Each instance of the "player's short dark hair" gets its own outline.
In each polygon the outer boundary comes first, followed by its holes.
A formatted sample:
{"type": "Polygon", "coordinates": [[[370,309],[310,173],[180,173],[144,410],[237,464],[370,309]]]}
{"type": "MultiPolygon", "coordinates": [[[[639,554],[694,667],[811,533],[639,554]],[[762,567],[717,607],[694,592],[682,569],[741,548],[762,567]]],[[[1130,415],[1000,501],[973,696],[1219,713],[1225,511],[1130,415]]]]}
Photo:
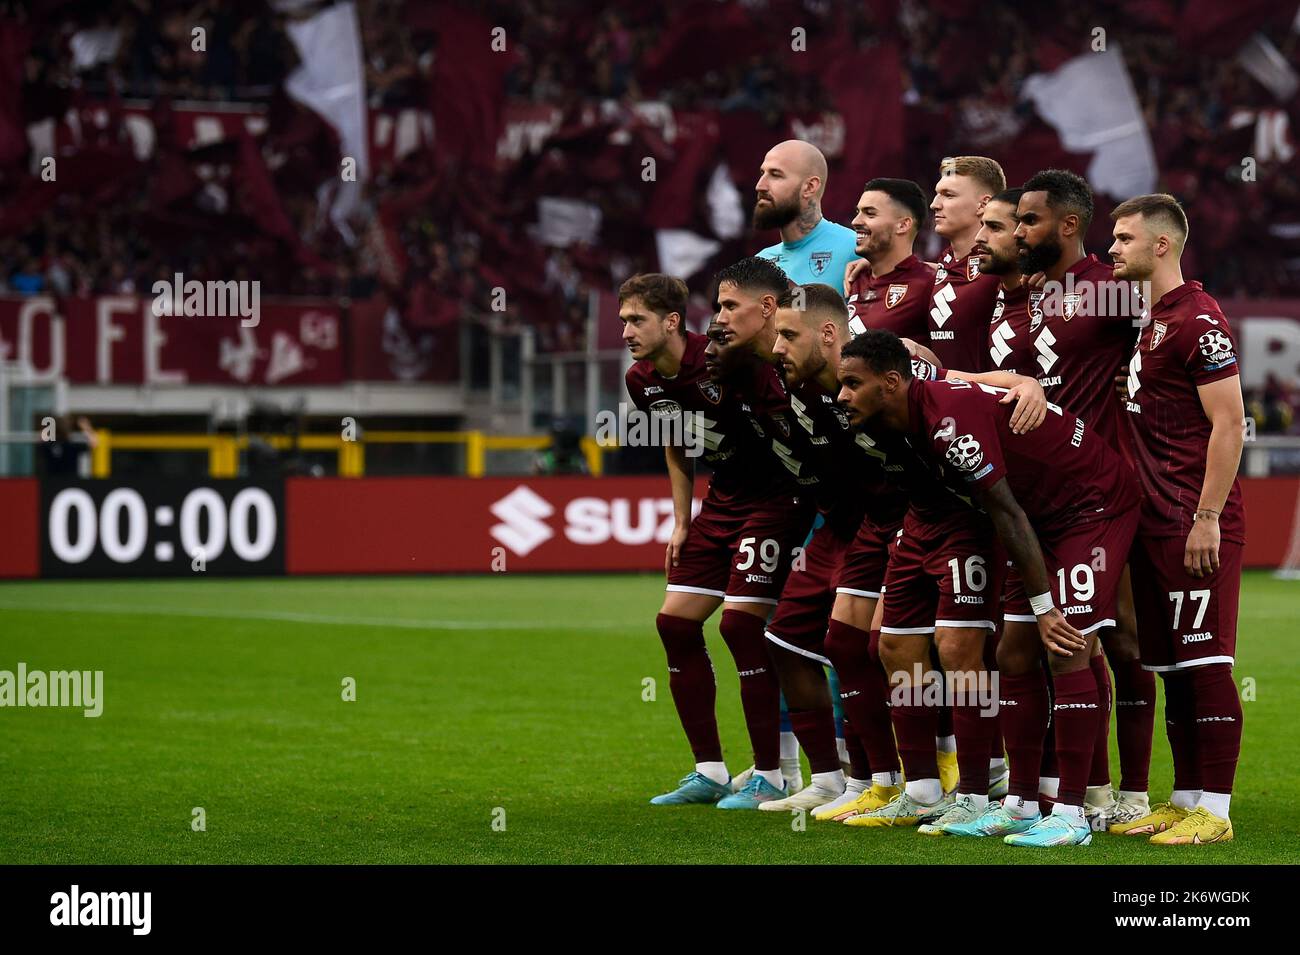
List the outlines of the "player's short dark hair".
{"type": "Polygon", "coordinates": [[[912,379],[911,357],[901,338],[886,329],[867,329],[842,347],[840,354],[842,359],[849,358],[859,358],[877,375],[882,375],[890,371],[897,371],[904,380],[912,379]]]}
{"type": "Polygon", "coordinates": [[[920,186],[912,180],[879,177],[866,182],[863,192],[879,191],[889,195],[891,199],[906,209],[913,216],[915,230],[919,231],[926,220],[928,209],[928,203],[920,186]]]}
{"type": "Polygon", "coordinates": [[[823,283],[811,283],[787,289],[777,300],[778,309],[794,309],[802,291],[802,312],[813,317],[834,320],[843,332],[848,330],[848,311],[844,300],[838,291],[831,286],[823,283]]]}
{"type": "Polygon", "coordinates": [[[749,256],[723,268],[714,277],[713,284],[715,289],[724,283],[730,283],[740,290],[763,293],[770,293],[778,297],[789,288],[791,283],[785,272],[771,260],[756,256],[749,256]]]}
{"type": "Polygon", "coordinates": [[[1014,209],[1017,207],[1020,199],[1026,190],[1022,187],[1013,187],[1002,191],[991,197],[990,202],[1000,202],[1009,204],[1014,209]]]}
{"type": "Polygon", "coordinates": [[[661,273],[639,273],[622,282],[618,293],[620,307],[630,298],[639,298],[647,308],[659,315],[661,319],[674,312],[680,316],[679,331],[683,337],[687,335],[686,321],[689,293],[686,283],[677,277],[661,273]]]}
{"type": "Polygon", "coordinates": [[[1046,193],[1048,207],[1058,214],[1075,214],[1079,216],[1081,233],[1086,232],[1093,216],[1094,208],[1092,190],[1084,178],[1071,171],[1059,169],[1048,169],[1035,174],[1022,185],[1024,192],[1042,191],[1046,193]]]}
{"type": "Polygon", "coordinates": [[[1131,198],[1116,206],[1109,216],[1114,221],[1135,214],[1166,228],[1175,233],[1180,248],[1188,234],[1188,221],[1184,210],[1176,198],[1168,194],[1150,194],[1131,198]]]}

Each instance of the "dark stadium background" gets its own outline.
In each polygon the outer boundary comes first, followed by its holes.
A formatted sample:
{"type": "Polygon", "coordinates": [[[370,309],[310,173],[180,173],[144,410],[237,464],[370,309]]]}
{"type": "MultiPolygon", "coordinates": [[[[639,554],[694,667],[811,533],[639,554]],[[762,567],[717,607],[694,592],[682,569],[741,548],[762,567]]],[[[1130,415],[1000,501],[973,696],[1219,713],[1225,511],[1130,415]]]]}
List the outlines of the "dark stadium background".
{"type": "MultiPolygon", "coordinates": [[[[1000,159],[1012,184],[1050,165],[1088,173],[1098,155],[1063,133],[1030,94],[1032,85],[1092,56],[1127,83],[1139,118],[1118,158],[1150,166],[1146,182],[1181,198],[1192,222],[1184,269],[1222,299],[1243,343],[1245,382],[1256,434],[1245,459],[1253,510],[1268,508],[1247,560],[1256,565],[1291,564],[1299,451],[1291,439],[1300,355],[1300,166],[1296,158],[1300,48],[1295,2],[1154,0],[1132,3],[1001,5],[970,0],[626,4],[208,0],[201,2],[0,2],[0,475],[0,504],[17,533],[0,572],[24,577],[40,572],[39,494],[27,476],[58,473],[130,481],[287,480],[285,528],[297,536],[317,498],[349,501],[361,524],[398,525],[373,477],[657,473],[658,450],[594,446],[595,416],[624,400],[614,290],[636,270],[670,269],[689,279],[694,323],[708,316],[708,278],[716,268],[775,240],[748,227],[760,157],[784,138],[810,138],[831,157],[825,215],[847,223],[862,182],[874,175],[907,176],[930,188],[941,157],[972,152],[1000,159]],[[249,331],[228,318],[147,320],[152,284],[180,273],[186,280],[260,282],[262,323],[249,331]]],[[[512,551],[526,569],[655,567],[657,546],[639,542],[667,486],[650,479],[600,489],[615,547],[547,556],[565,541],[512,551]]],[[[373,548],[402,558],[311,564],[311,570],[482,569],[502,492],[471,483],[457,541],[476,556],[449,567],[413,535],[384,536],[373,548]]],[[[1103,129],[1107,104],[1081,83],[1053,88],[1057,105],[1103,129]]],[[[550,522],[574,495],[534,482],[532,513],[550,522]]],[[[1100,191],[1088,246],[1104,254],[1112,196],[1100,191]]],[[[290,568],[306,569],[292,554],[320,544],[289,538],[290,568]]],[[[940,240],[927,230],[919,249],[933,258],[940,240]]]]}

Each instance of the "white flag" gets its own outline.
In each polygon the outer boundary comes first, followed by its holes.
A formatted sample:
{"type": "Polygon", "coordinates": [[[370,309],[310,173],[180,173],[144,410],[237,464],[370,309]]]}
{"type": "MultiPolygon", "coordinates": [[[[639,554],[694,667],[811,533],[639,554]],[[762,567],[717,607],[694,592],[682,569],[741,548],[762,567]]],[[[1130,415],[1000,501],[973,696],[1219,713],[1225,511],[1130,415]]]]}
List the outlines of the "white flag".
{"type": "Polygon", "coordinates": [[[685,279],[697,272],[721,247],[721,243],[684,229],[661,229],[656,232],[656,241],[660,272],[685,279]]]}
{"type": "Polygon", "coordinates": [[[1024,96],[1033,102],[1040,116],[1057,130],[1064,147],[1070,151],[1094,153],[1086,174],[1094,190],[1120,200],[1154,191],[1157,178],[1157,167],[1149,133],[1129,75],[1117,44],[1112,43],[1104,53],[1087,53],[1070,60],[1051,73],[1030,75],[1024,83],[1024,96]]]}
{"type": "MultiPolygon", "coordinates": [[[[344,181],[341,175],[331,211],[331,220],[351,245],[356,240],[346,220],[361,201],[361,184],[368,176],[367,110],[364,61],[355,3],[345,2],[328,7],[305,19],[287,21],[286,30],[302,62],[286,82],[286,92],[326,120],[338,135],[343,157],[355,161],[355,181],[344,181]]],[[[282,10],[296,6],[288,0],[280,0],[278,7],[282,10]]]]}

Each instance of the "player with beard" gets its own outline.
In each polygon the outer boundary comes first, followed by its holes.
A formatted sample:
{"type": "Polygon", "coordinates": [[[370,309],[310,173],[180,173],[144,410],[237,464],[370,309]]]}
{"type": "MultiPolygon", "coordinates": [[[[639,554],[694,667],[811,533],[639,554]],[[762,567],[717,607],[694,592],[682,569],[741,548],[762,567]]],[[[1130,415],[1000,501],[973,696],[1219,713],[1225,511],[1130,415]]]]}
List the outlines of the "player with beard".
{"type": "MultiPolygon", "coordinates": [[[[1050,401],[1075,411],[1106,442],[1130,460],[1130,437],[1122,426],[1120,400],[1108,387],[1132,350],[1140,310],[1133,289],[1114,280],[1111,268],[1085,252],[1083,241],[1093,214],[1092,192],[1084,179],[1066,170],[1045,170],[1027,180],[1018,203],[1016,237],[1024,275],[1045,274],[1041,321],[1032,334],[1040,381],[1050,401]]],[[[1106,657],[1097,656],[1090,665],[1104,705],[1114,702],[1122,779],[1118,800],[1110,787],[1108,763],[1109,718],[1100,721],[1087,797],[1088,822],[1097,830],[1136,819],[1150,812],[1147,794],[1155,696],[1154,676],[1143,670],[1139,656],[1131,585],[1126,572],[1122,582],[1117,620],[1103,627],[1100,642],[1106,657]],[[1107,660],[1116,677],[1112,702],[1107,660]]],[[[1030,609],[1017,575],[1010,575],[1006,596],[1007,632],[1022,630],[1017,639],[1003,640],[998,659],[1005,681],[1032,680],[1035,693],[1042,674],[1028,624],[1030,609]]],[[[1030,798],[1028,777],[1017,784],[1012,751],[1012,794],[1030,798]]],[[[1127,560],[1127,555],[1109,555],[1107,559],[1127,560]]],[[[1032,750],[1022,753],[1022,764],[1029,760],[1032,750]]],[[[1004,724],[1010,752],[1011,734],[1004,724]]]]}
{"type": "Polygon", "coordinates": [[[630,277],[619,290],[623,338],[635,362],[627,374],[627,390],[638,410],[660,420],[682,419],[693,431],[714,474],[699,514],[692,521],[693,465],[682,445],[665,446],[676,524],[665,554],[666,596],[655,623],[666,652],[671,695],[695,759],[695,769],[683,779],[676,790],[650,800],[657,805],[715,803],[731,793],[731,779],[723,758],[715,715],[716,681],[703,636],[703,623],[722,605],[720,630],[740,673],[742,704],[754,754],[755,772],[781,793],[788,789],[779,765],[779,685],[770,665],[762,627],[788,576],[794,548],[803,541],[811,521],[811,508],[801,502],[790,475],[772,459],[767,440],[755,432],[747,414],[731,390],[709,379],[705,355],[706,339],[684,329],[688,292],[685,283],[668,275],[648,274],[630,277]]]}
{"type": "Polygon", "coordinates": [[[978,263],[981,274],[995,276],[1000,284],[991,319],[987,344],[992,367],[1036,378],[1039,372],[1031,336],[1042,320],[1040,306],[1043,292],[1030,288],[1019,266],[1019,250],[1015,238],[1017,206],[1023,189],[1013,188],[1000,193],[988,201],[981,215],[981,224],[972,252],[978,263]]]}
{"type": "Polygon", "coordinates": [[[916,257],[913,251],[914,244],[926,217],[925,200],[920,187],[910,180],[879,178],[868,181],[860,198],[852,224],[856,235],[855,251],[866,263],[854,272],[845,289],[850,315],[850,332],[855,335],[869,328],[887,328],[901,337],[919,341],[926,341],[928,311],[934,283],[934,269],[916,257]]]}
{"type": "Polygon", "coordinates": [[[824,218],[820,204],[827,184],[827,164],[824,156],[816,146],[801,140],[788,140],[773,147],[764,157],[756,187],[756,197],[752,220],[755,231],[779,229],[782,241],[757,252],[758,256],[773,262],[796,284],[820,282],[843,275],[849,263],[856,258],[854,231],[824,218]]]}
{"type": "MultiPolygon", "coordinates": [[[[1050,816],[1016,816],[1014,828],[1003,829],[1005,806],[989,801],[978,814],[948,812],[935,828],[951,834],[993,821],[1009,845],[1043,847],[1090,844],[1092,837],[1082,805],[1099,712],[1097,688],[1088,663],[1094,631],[1113,618],[1122,564],[1114,560],[1094,566],[1095,553],[1127,553],[1137,527],[1139,494],[1135,479],[1119,457],[1081,418],[1052,404],[1040,428],[1025,433],[1011,424],[1012,413],[999,389],[960,380],[935,381],[916,378],[906,346],[888,331],[868,331],[840,352],[841,402],[848,404],[853,425],[905,436],[912,449],[954,492],[968,494],[991,521],[1033,597],[1039,642],[1050,651],[1057,682],[1058,746],[1062,774],[1060,798],[1050,816]]],[[[1039,746],[1046,726],[1045,685],[1040,699],[1008,692],[1003,674],[1001,700],[1008,709],[1026,711],[1020,722],[1037,722],[1039,746]]],[[[892,576],[886,587],[886,600],[894,595],[892,576]]]]}
{"type": "MultiPolygon", "coordinates": [[[[782,241],[760,251],[757,256],[775,263],[795,284],[815,283],[842,274],[852,261],[856,261],[855,232],[825,218],[822,213],[821,202],[827,184],[828,170],[825,157],[816,146],[801,140],[788,140],[774,146],[764,157],[757,183],[752,223],[755,230],[779,229],[782,241]]],[[[783,698],[782,705],[782,764],[789,770],[798,768],[798,751],[783,698]]],[[[843,714],[834,670],[830,673],[838,743],[842,762],[850,761],[842,722],[843,714]]]]}
{"type": "Polygon", "coordinates": [[[1144,817],[1110,829],[1121,834],[1151,834],[1149,842],[1168,846],[1231,841],[1234,834],[1228,811],[1240,750],[1243,711],[1233,676],[1245,517],[1237,474],[1242,450],[1244,413],[1236,349],[1226,316],[1198,282],[1183,279],[1180,260],[1189,227],[1179,202],[1169,195],[1147,195],[1125,201],[1113,210],[1115,244],[1111,247],[1116,279],[1149,283],[1150,322],[1143,328],[1125,380],[1127,421],[1133,435],[1137,470],[1146,491],[1132,564],[1144,669],[1160,673],[1165,686],[1167,733],[1173,754],[1174,780],[1172,799],[1144,817]]]}
{"type": "Polygon", "coordinates": [[[928,337],[924,339],[946,368],[977,372],[988,370],[987,335],[999,287],[997,277],[982,275],[973,247],[981,226],[980,216],[988,200],[1006,189],[1005,175],[999,163],[986,157],[960,156],[943,159],[930,208],[934,215],[934,232],[950,243],[939,258],[929,316],[928,337]]]}
{"type": "Polygon", "coordinates": [[[834,666],[841,679],[840,697],[847,711],[846,734],[850,737],[851,773],[846,785],[836,778],[834,786],[820,785],[815,771],[813,786],[787,799],[759,807],[766,810],[815,809],[814,818],[831,819],[884,805],[899,792],[899,761],[889,717],[885,676],[867,631],[883,584],[888,543],[900,527],[907,499],[887,478],[885,457],[866,437],[852,434],[843,411],[835,402],[839,348],[849,340],[847,308],[838,292],[826,284],[810,284],[786,292],[778,298],[772,354],[782,367],[796,425],[789,441],[795,457],[818,477],[817,499],[824,520],[805,549],[803,568],[791,574],[766,631],[785,697],[793,712],[809,712],[824,704],[828,692],[823,666],[834,666]]]}

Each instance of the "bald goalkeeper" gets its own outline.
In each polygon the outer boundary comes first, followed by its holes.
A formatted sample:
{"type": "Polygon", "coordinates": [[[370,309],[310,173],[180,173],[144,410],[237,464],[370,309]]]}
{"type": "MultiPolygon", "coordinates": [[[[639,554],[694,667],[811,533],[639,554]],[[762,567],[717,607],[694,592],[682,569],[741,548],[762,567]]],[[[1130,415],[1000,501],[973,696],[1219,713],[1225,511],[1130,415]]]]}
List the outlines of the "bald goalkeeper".
{"type": "Polygon", "coordinates": [[[823,218],[821,203],[827,180],[826,158],[816,146],[801,140],[787,140],[773,147],[764,157],[756,187],[756,201],[752,219],[754,230],[779,229],[782,241],[759,251],[758,256],[774,261],[795,284],[826,283],[838,288],[847,264],[856,258],[854,230],[823,218]]]}

